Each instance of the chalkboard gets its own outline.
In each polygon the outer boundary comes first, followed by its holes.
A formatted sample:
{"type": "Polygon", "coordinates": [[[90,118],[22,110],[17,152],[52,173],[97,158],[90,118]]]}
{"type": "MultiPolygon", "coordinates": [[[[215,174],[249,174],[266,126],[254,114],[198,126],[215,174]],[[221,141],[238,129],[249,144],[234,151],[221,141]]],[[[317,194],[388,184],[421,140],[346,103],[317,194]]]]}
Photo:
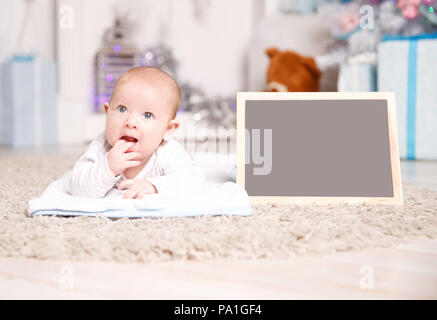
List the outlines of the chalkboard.
{"type": "Polygon", "coordinates": [[[395,109],[395,100],[394,93],[371,92],[343,93],[336,92],[322,93],[256,92],[239,92],[237,96],[237,183],[246,189],[252,203],[261,203],[274,202],[295,204],[368,203],[378,203],[396,205],[403,205],[395,109]]]}

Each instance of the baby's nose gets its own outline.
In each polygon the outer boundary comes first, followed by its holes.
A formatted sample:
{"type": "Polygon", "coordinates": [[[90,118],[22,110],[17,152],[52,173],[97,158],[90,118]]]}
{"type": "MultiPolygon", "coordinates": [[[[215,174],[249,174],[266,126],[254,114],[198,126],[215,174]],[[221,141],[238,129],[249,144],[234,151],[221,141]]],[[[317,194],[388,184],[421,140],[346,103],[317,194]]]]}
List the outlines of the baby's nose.
{"type": "Polygon", "coordinates": [[[134,118],[134,117],[131,116],[127,118],[124,124],[124,127],[127,128],[132,128],[136,129],[137,128],[136,121],[134,118]]]}
{"type": "Polygon", "coordinates": [[[132,128],[136,129],[138,127],[134,124],[129,124],[131,123],[126,122],[124,126],[126,128],[132,128]]]}

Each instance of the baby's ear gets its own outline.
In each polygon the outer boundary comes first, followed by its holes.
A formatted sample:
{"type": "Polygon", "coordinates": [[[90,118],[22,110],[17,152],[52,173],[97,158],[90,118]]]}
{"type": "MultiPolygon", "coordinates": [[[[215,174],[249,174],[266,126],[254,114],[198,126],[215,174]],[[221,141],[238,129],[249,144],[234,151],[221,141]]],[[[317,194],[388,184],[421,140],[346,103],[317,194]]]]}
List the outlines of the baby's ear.
{"type": "Polygon", "coordinates": [[[179,125],[180,125],[178,121],[174,119],[170,121],[167,127],[167,130],[165,134],[164,135],[164,139],[167,140],[172,133],[177,129],[178,129],[179,125]]]}

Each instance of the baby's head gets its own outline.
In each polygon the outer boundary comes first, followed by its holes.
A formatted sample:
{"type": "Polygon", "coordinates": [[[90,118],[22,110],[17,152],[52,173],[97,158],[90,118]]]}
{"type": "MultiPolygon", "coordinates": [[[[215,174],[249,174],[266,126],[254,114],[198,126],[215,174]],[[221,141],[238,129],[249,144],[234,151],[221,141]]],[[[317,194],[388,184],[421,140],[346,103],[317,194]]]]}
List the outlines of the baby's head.
{"type": "Polygon", "coordinates": [[[180,101],[181,93],[177,84],[173,78],[161,70],[149,67],[138,67],[129,70],[122,75],[117,82],[113,91],[110,103],[105,103],[105,108],[107,116],[106,121],[106,139],[110,146],[114,145],[116,141],[122,139],[135,142],[135,144],[129,151],[142,152],[142,157],[148,159],[170,133],[178,128],[179,125],[175,118],[180,101]]]}

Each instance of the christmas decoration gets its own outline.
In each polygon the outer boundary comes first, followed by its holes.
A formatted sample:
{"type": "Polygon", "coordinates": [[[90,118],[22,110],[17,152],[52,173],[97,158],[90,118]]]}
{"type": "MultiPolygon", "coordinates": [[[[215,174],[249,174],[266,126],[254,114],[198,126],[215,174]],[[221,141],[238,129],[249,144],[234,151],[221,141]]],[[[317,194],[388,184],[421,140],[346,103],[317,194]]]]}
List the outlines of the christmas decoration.
{"type": "Polygon", "coordinates": [[[437,33],[412,36],[384,36],[378,48],[378,91],[388,92],[396,92],[396,112],[397,116],[399,149],[400,157],[412,160],[416,159],[437,160],[437,90],[435,90],[435,76],[437,72],[437,66],[434,62],[437,55],[437,33]]]}
{"type": "Polygon", "coordinates": [[[95,58],[95,88],[94,103],[95,111],[101,112],[105,112],[103,107],[105,103],[109,101],[116,82],[121,75],[126,71],[134,67],[142,65],[142,56],[139,50],[138,51],[132,43],[131,36],[134,27],[134,23],[130,21],[127,14],[116,16],[113,26],[104,32],[103,45],[98,51],[95,58]]]}
{"type": "Polygon", "coordinates": [[[208,127],[218,128],[219,127],[230,129],[235,128],[236,112],[236,104],[235,97],[220,97],[208,98],[202,90],[187,83],[183,83],[181,86],[182,95],[180,109],[183,112],[188,112],[192,115],[192,119],[198,124],[208,127]]]}
{"type": "MultiPolygon", "coordinates": [[[[96,85],[94,101],[95,111],[104,112],[103,104],[109,101],[116,82],[121,75],[129,69],[138,66],[145,66],[157,68],[167,73],[171,76],[179,83],[177,71],[178,69],[178,62],[172,49],[162,43],[149,47],[143,53],[136,49],[132,43],[131,36],[135,25],[129,18],[128,13],[116,15],[114,25],[106,31],[104,35],[102,48],[97,52],[95,68],[96,72],[96,85]]],[[[210,127],[235,128],[235,97],[216,97],[210,98],[200,89],[187,82],[180,84],[182,94],[180,106],[180,111],[189,114],[195,122],[210,127]]],[[[196,5],[204,5],[199,2],[196,2],[196,5]]]]}
{"type": "Polygon", "coordinates": [[[318,7],[318,13],[327,22],[333,39],[329,46],[333,48],[329,54],[315,58],[324,64],[320,67],[336,65],[343,63],[357,55],[368,53],[376,53],[378,44],[384,35],[396,35],[413,36],[437,31],[437,15],[434,9],[437,4],[437,0],[358,0],[354,1],[326,1],[318,7]]]}
{"type": "Polygon", "coordinates": [[[177,70],[178,64],[172,50],[166,46],[162,44],[158,44],[158,45],[147,49],[143,55],[143,59],[142,63],[144,66],[148,66],[157,68],[167,73],[174,78],[177,79],[177,70]]]}

